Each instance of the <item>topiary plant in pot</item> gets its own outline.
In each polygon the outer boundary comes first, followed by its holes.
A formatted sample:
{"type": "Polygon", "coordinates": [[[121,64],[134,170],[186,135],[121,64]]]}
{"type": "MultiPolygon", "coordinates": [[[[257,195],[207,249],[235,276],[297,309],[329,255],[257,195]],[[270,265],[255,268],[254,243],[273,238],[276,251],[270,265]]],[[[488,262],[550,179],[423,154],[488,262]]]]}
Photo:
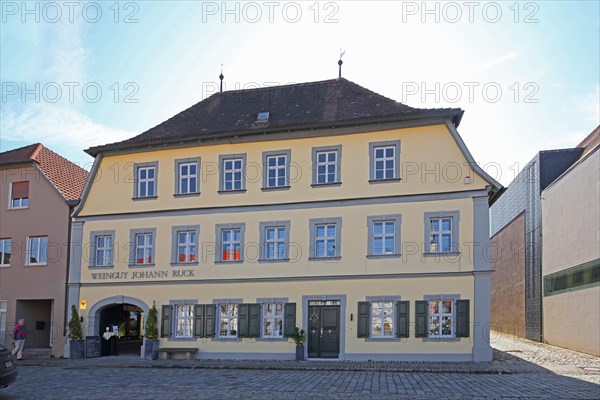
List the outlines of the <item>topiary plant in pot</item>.
{"type": "Polygon", "coordinates": [[[70,350],[70,358],[75,359],[84,358],[84,344],[81,323],[79,315],[76,306],[72,304],[71,311],[71,318],[68,324],[69,330],[68,334],[70,350]]]}
{"type": "Polygon", "coordinates": [[[157,360],[158,358],[159,341],[158,338],[158,323],[157,310],[154,302],[149,312],[146,320],[145,329],[145,345],[144,358],[150,360],[157,360]]]}
{"type": "Polygon", "coordinates": [[[296,345],[296,361],[304,361],[304,345],[306,338],[305,331],[299,327],[295,327],[293,334],[288,336],[293,340],[296,345]]]}

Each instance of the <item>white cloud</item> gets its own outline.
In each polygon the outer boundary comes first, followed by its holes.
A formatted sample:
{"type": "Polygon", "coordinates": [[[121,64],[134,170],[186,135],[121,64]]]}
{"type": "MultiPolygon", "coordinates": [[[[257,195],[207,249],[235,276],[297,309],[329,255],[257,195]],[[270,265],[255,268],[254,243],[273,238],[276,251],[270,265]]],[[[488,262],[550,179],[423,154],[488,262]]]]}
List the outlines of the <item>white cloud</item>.
{"type": "Polygon", "coordinates": [[[63,148],[80,149],[104,143],[119,141],[134,136],[132,132],[112,128],[96,123],[86,116],[68,107],[57,105],[37,104],[33,107],[27,107],[16,112],[12,107],[3,107],[0,116],[0,130],[4,139],[14,141],[18,140],[28,142],[41,142],[49,145],[53,144],[63,148]]]}
{"type": "Polygon", "coordinates": [[[475,68],[475,72],[482,72],[487,70],[497,65],[501,64],[505,62],[513,59],[517,57],[518,53],[516,52],[512,52],[505,55],[496,58],[479,65],[475,68]]]}

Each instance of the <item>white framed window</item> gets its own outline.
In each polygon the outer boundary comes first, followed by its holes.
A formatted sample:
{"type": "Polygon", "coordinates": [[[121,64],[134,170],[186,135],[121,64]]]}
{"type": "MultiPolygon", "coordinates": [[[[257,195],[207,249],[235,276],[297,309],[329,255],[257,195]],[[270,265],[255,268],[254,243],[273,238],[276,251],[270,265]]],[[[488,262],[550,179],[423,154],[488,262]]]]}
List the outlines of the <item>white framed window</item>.
{"type": "Polygon", "coordinates": [[[240,261],[241,253],[241,230],[236,228],[231,229],[226,229],[222,230],[222,261],[240,261]]]}
{"type": "Polygon", "coordinates": [[[317,153],[317,176],[316,183],[318,184],[333,183],[338,182],[338,178],[337,159],[338,154],[337,151],[322,151],[317,153]]]}
{"type": "Polygon", "coordinates": [[[341,145],[336,146],[331,146],[312,148],[312,155],[313,177],[313,185],[319,186],[317,185],[337,184],[341,183],[341,153],[342,149],[341,145]]]}
{"type": "Polygon", "coordinates": [[[315,237],[316,257],[321,258],[327,257],[331,257],[335,256],[336,252],[336,245],[337,241],[336,234],[336,228],[335,224],[317,224],[315,227],[315,237]]]}
{"type": "Polygon", "coordinates": [[[157,196],[157,184],[158,162],[153,162],[149,163],[134,164],[135,176],[135,185],[134,198],[149,198],[157,196]]]}
{"type": "Polygon", "coordinates": [[[228,304],[222,303],[218,305],[219,313],[219,336],[222,338],[233,338],[237,337],[238,325],[238,304],[228,304]]]}
{"type": "Polygon", "coordinates": [[[135,235],[135,258],[136,264],[152,264],[153,242],[153,233],[139,233],[135,235]]]}
{"type": "Polygon", "coordinates": [[[193,335],[194,309],[194,305],[182,304],[175,304],[175,333],[174,337],[179,338],[191,338],[193,335]]]}
{"type": "Polygon", "coordinates": [[[245,178],[246,158],[246,154],[234,154],[230,155],[219,155],[220,179],[220,192],[237,191],[242,191],[246,189],[245,178]]]}
{"type": "Polygon", "coordinates": [[[385,142],[379,142],[369,143],[370,157],[370,181],[375,181],[396,180],[400,178],[400,141],[387,141],[385,142]]]}
{"type": "Polygon", "coordinates": [[[263,313],[262,324],[262,337],[267,338],[283,338],[284,318],[284,302],[277,302],[275,303],[263,303],[262,306],[263,313]]]}
{"type": "Polygon", "coordinates": [[[374,301],[370,303],[371,307],[370,313],[371,315],[371,328],[370,326],[371,337],[376,338],[390,338],[395,337],[394,328],[396,324],[395,319],[395,301],[374,301]]]}
{"type": "Polygon", "coordinates": [[[99,235],[95,237],[95,266],[108,266],[113,264],[113,235],[99,235]]]}
{"type": "Polygon", "coordinates": [[[27,254],[26,265],[45,265],[47,262],[47,256],[48,238],[44,236],[45,237],[29,237],[27,244],[27,254]]]}
{"type": "Polygon", "coordinates": [[[265,232],[265,236],[266,256],[267,259],[281,259],[285,258],[286,231],[285,227],[268,227],[265,232]]]}
{"type": "Polygon", "coordinates": [[[179,231],[177,234],[177,253],[178,257],[177,261],[183,263],[196,262],[196,243],[197,243],[195,231],[179,231]]]}
{"type": "Polygon", "coordinates": [[[310,239],[309,258],[316,259],[338,258],[341,257],[341,218],[337,217],[338,218],[327,218],[309,219],[310,239]]]}
{"type": "Polygon", "coordinates": [[[454,300],[450,299],[443,299],[429,299],[428,302],[429,337],[436,338],[455,338],[454,306],[454,300]]]}
{"type": "Polygon", "coordinates": [[[373,223],[373,254],[378,255],[391,254],[395,254],[395,229],[395,225],[393,221],[378,221],[373,223]]]}
{"type": "Polygon", "coordinates": [[[239,262],[243,261],[244,257],[243,253],[245,224],[241,223],[235,224],[216,224],[217,253],[215,259],[216,263],[223,262],[239,262]]]}
{"type": "Polygon", "coordinates": [[[172,241],[171,264],[189,264],[198,262],[198,255],[199,247],[198,249],[199,235],[199,225],[189,225],[185,226],[176,226],[172,227],[172,241]]]}
{"type": "Polygon", "coordinates": [[[191,194],[199,192],[198,187],[198,181],[199,161],[178,161],[177,164],[178,187],[176,193],[179,194],[191,194]]]}
{"type": "Polygon", "coordinates": [[[29,181],[23,181],[21,182],[12,182],[10,185],[10,189],[9,208],[12,209],[27,208],[29,205],[29,181]]]}
{"type": "Polygon", "coordinates": [[[263,189],[286,188],[290,186],[290,168],[291,150],[279,150],[275,151],[263,152],[262,156],[263,162],[263,189]]]}
{"type": "Polygon", "coordinates": [[[459,223],[460,215],[459,211],[446,211],[442,212],[425,212],[425,255],[431,254],[450,253],[459,252],[459,223]]]}
{"type": "Polygon", "coordinates": [[[430,218],[430,229],[429,252],[433,253],[440,252],[450,252],[452,249],[452,218],[430,218]]]}
{"type": "Polygon", "coordinates": [[[0,239],[0,267],[5,267],[10,266],[11,253],[12,249],[12,243],[10,238],[6,238],[4,239],[0,239]]]}

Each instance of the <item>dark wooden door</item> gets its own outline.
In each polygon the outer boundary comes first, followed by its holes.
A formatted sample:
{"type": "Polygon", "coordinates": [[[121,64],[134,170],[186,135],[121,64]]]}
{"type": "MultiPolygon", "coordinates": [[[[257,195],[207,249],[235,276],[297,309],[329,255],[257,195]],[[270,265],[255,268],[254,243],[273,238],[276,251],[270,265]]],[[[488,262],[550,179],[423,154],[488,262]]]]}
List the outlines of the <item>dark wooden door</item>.
{"type": "Polygon", "coordinates": [[[339,330],[340,316],[340,306],[310,306],[308,321],[309,326],[308,335],[308,357],[313,358],[337,358],[339,354],[340,334],[339,330]]]}

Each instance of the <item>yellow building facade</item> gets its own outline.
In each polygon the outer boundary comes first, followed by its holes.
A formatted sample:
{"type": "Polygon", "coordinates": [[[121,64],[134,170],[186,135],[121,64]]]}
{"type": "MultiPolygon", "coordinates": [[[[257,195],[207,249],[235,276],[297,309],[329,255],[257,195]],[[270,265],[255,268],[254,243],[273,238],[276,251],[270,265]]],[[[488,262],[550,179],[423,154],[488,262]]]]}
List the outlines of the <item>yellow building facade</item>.
{"type": "Polygon", "coordinates": [[[130,141],[87,149],[96,159],[79,208],[74,213],[72,237],[73,246],[69,285],[69,304],[84,305],[80,310],[88,337],[115,331],[124,343],[142,343],[144,319],[154,302],[159,310],[160,348],[196,348],[195,358],[244,359],[295,359],[295,346],[288,338],[296,326],[306,331],[304,357],[349,360],[492,360],[489,339],[489,300],[490,281],[488,204],[501,187],[476,165],[456,130],[463,112],[455,109],[390,112],[401,105],[343,79],[313,83],[327,93],[335,89],[339,95],[307,100],[308,84],[297,86],[306,92],[290,101],[301,116],[290,123],[289,105],[281,106],[281,92],[290,86],[275,88],[272,96],[264,96],[265,89],[254,89],[261,99],[231,105],[233,92],[217,94],[130,141]],[[388,101],[386,112],[360,115],[351,107],[373,105],[388,101]],[[317,121],[303,117],[316,107],[324,111],[317,121]],[[214,118],[233,122],[224,130],[214,118]],[[243,118],[250,120],[238,129],[243,118]]]}

